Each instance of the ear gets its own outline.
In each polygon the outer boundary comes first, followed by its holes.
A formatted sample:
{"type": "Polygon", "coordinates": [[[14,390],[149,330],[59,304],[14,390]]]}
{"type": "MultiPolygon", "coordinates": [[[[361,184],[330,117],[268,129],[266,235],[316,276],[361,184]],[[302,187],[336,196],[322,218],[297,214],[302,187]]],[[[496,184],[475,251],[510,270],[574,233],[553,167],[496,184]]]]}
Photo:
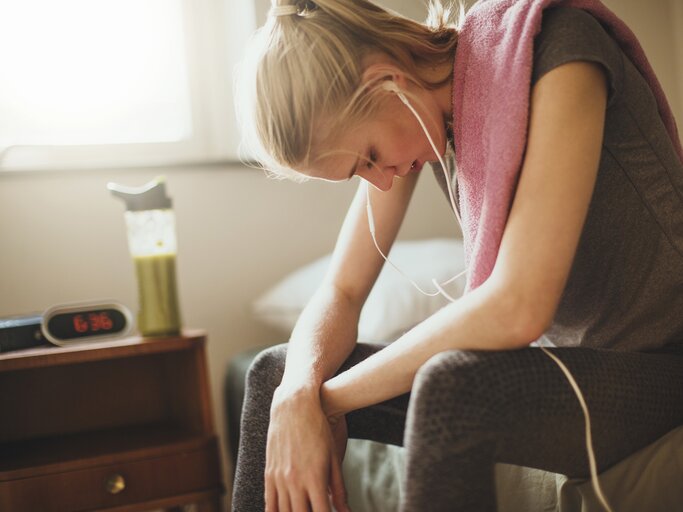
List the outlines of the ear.
{"type": "Polygon", "coordinates": [[[365,58],[363,63],[364,69],[362,76],[362,83],[367,84],[384,80],[393,80],[400,88],[405,90],[408,86],[408,81],[404,72],[394,64],[385,56],[374,55],[365,58]]]}

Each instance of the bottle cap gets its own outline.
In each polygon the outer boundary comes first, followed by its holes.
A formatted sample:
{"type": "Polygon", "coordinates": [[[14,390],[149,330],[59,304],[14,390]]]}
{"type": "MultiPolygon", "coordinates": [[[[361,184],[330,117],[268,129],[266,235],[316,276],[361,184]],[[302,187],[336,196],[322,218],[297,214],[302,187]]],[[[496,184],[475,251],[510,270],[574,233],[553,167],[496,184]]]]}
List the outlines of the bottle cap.
{"type": "Polygon", "coordinates": [[[165,186],[165,177],[159,176],[150,182],[140,187],[129,187],[120,185],[110,182],[107,186],[108,190],[115,196],[125,200],[127,211],[139,211],[159,209],[168,209],[172,208],[172,200],[167,196],[165,186]]]}

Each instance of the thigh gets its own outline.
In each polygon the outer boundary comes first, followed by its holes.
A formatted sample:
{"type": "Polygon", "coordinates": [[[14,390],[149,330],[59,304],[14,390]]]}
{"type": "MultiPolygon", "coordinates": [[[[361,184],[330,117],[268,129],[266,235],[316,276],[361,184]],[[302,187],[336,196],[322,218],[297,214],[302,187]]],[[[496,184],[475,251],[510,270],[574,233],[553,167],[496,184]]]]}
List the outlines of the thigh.
{"type": "MultiPolygon", "coordinates": [[[[403,441],[406,413],[409,400],[409,394],[405,394],[375,405],[350,412],[346,416],[349,438],[364,439],[401,446],[403,441]]],[[[250,367],[247,380],[248,396],[257,396],[269,404],[276,387],[280,384],[284,370],[288,344],[282,344],[266,349],[258,355],[250,367]]],[[[352,352],[336,373],[343,372],[384,348],[386,344],[364,343],[358,343],[352,352]]],[[[260,408],[265,409],[264,404],[259,404],[260,408]]]]}
{"type": "MultiPolygon", "coordinates": [[[[571,372],[585,400],[589,416],[592,440],[598,469],[602,471],[649,444],[683,423],[683,357],[670,354],[656,354],[582,348],[558,348],[551,350],[571,372]]],[[[556,363],[551,361],[536,379],[536,388],[528,391],[531,397],[537,396],[513,424],[509,436],[503,436],[499,448],[500,461],[513,461],[517,464],[541,468],[573,476],[587,477],[589,469],[585,435],[586,419],[575,392],[556,363]],[[543,407],[534,407],[534,401],[543,407]]],[[[542,354],[549,361],[549,356],[542,354]]]]}
{"type": "MultiPolygon", "coordinates": [[[[449,351],[436,356],[419,371],[413,391],[409,425],[417,425],[421,431],[438,433],[440,448],[467,446],[467,438],[485,441],[492,446],[496,461],[538,468],[574,476],[588,476],[584,415],[573,389],[557,364],[537,347],[519,350],[499,352],[469,351],[449,351]],[[427,416],[419,420],[413,420],[413,415],[427,416]]],[[[683,358],[670,354],[653,354],[582,348],[557,348],[550,350],[569,368],[579,386],[589,409],[594,447],[599,468],[603,470],[683,423],[683,358]]],[[[423,435],[418,431],[412,431],[406,442],[413,443],[423,435]]]]}
{"type": "MultiPolygon", "coordinates": [[[[262,351],[253,361],[247,373],[246,390],[241,419],[241,431],[235,477],[233,500],[233,511],[262,511],[263,507],[265,462],[271,405],[273,394],[281,382],[284,370],[287,353],[287,344],[281,344],[262,351]]],[[[401,444],[408,397],[399,397],[381,404],[347,414],[348,429],[350,437],[375,440],[380,442],[401,444]]],[[[343,371],[382,349],[383,345],[358,344],[339,370],[343,371]]]]}

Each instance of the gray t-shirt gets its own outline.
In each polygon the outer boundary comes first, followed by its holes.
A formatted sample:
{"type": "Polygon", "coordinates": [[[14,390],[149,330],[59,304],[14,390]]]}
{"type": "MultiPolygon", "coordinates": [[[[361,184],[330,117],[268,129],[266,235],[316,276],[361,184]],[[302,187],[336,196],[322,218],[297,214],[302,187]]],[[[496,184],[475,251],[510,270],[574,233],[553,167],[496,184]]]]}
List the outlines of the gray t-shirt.
{"type": "Polygon", "coordinates": [[[664,346],[683,345],[683,167],[658,113],[655,99],[645,80],[598,21],[585,11],[576,8],[556,7],[544,11],[541,31],[535,39],[532,85],[548,71],[567,62],[580,60],[596,62],[606,70],[609,87],[603,146],[597,180],[573,265],[552,326],[545,336],[558,346],[580,346],[634,350],[654,350],[664,346]]]}

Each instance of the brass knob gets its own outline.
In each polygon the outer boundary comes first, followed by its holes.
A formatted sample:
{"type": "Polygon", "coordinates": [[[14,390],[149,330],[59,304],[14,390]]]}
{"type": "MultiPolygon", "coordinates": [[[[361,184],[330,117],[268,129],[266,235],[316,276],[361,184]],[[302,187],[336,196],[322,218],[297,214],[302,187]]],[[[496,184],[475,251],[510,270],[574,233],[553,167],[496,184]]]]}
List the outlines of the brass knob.
{"type": "Polygon", "coordinates": [[[125,485],[126,485],[124,477],[119,474],[113,474],[106,480],[105,485],[106,490],[111,494],[117,494],[121,492],[125,489],[125,485]]]}

